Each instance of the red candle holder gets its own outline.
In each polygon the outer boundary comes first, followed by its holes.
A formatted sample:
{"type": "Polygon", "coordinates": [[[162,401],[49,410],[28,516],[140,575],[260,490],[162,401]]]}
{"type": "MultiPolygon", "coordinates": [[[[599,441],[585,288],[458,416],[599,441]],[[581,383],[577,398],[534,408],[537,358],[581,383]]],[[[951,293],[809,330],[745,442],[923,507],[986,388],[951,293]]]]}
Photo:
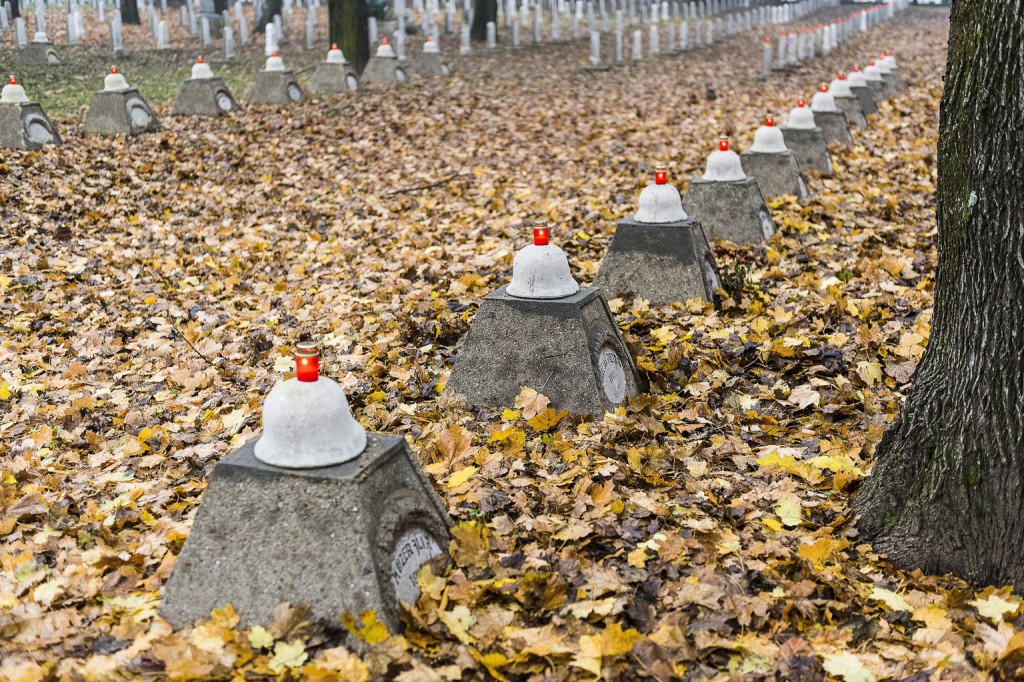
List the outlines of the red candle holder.
{"type": "Polygon", "coordinates": [[[655,184],[659,185],[663,185],[667,184],[667,170],[665,166],[657,166],[654,173],[655,184]]]}
{"type": "Polygon", "coordinates": [[[306,341],[298,343],[295,350],[296,368],[296,379],[301,382],[314,382],[318,380],[319,374],[319,366],[320,354],[317,345],[313,342],[306,341]]]}
{"type": "Polygon", "coordinates": [[[729,139],[725,136],[720,137],[718,145],[719,151],[725,152],[729,151],[729,139]]]}
{"type": "Polygon", "coordinates": [[[17,81],[14,75],[10,75],[9,81],[10,85],[17,85],[17,81]]]}
{"type": "Polygon", "coordinates": [[[534,245],[539,246],[545,246],[549,244],[549,230],[547,221],[535,221],[533,231],[534,245]]]}
{"type": "Polygon", "coordinates": [[[797,101],[797,107],[800,108],[805,108],[806,104],[805,100],[801,99],[797,101]]]}
{"type": "Polygon", "coordinates": [[[819,91],[823,93],[827,93],[829,89],[830,88],[824,83],[819,86],[819,91]]]}
{"type": "Polygon", "coordinates": [[[775,120],[773,116],[774,115],[768,114],[765,119],[765,126],[768,127],[774,127],[775,125],[775,120]]]}
{"type": "Polygon", "coordinates": [[[336,43],[332,43],[331,46],[331,50],[338,50],[337,45],[336,43]]]}
{"type": "Polygon", "coordinates": [[[844,74],[840,73],[837,76],[837,80],[844,81],[842,80],[846,80],[846,76],[844,74]]]}
{"type": "Polygon", "coordinates": [[[197,59],[197,64],[202,64],[204,63],[204,59],[203,56],[198,56],[197,59]]]}
{"type": "Polygon", "coordinates": [[[271,57],[274,58],[278,57],[278,53],[277,51],[273,51],[271,57]]]}
{"type": "Polygon", "coordinates": [[[118,74],[118,70],[116,66],[112,66],[111,69],[111,74],[118,74]]]}

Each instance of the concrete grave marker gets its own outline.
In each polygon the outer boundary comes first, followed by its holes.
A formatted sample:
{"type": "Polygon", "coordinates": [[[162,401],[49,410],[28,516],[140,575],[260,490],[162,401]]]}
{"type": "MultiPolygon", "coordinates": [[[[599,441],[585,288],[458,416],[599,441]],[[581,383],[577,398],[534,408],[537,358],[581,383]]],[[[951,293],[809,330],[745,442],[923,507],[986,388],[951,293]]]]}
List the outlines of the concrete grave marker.
{"type": "Polygon", "coordinates": [[[191,77],[184,82],[178,94],[174,108],[174,115],[192,115],[216,117],[225,115],[236,108],[236,104],[229,90],[221,78],[216,77],[209,66],[204,62],[203,57],[199,57],[192,68],[191,77]]]}
{"type": "Polygon", "coordinates": [[[123,51],[123,27],[120,10],[115,10],[111,24],[111,41],[112,51],[115,56],[120,55],[123,51]]]}
{"type": "MultiPolygon", "coordinates": [[[[398,84],[406,82],[407,78],[406,67],[400,64],[396,54],[386,39],[382,39],[375,53],[370,59],[361,77],[361,82],[365,84],[398,84]]],[[[468,31],[468,26],[464,29],[468,31]]]]}
{"type": "MultiPolygon", "coordinates": [[[[413,73],[420,76],[429,77],[441,76],[446,77],[450,75],[450,68],[441,55],[438,44],[432,37],[427,37],[422,50],[414,59],[411,66],[413,73]]],[[[513,29],[517,24],[517,19],[513,16],[513,29]]]]}
{"type": "Polygon", "coordinates": [[[896,83],[897,91],[902,91],[904,87],[904,80],[900,69],[895,58],[890,51],[886,51],[885,55],[881,61],[893,76],[896,83]]]}
{"type": "Polygon", "coordinates": [[[145,102],[138,90],[129,85],[122,74],[114,67],[104,80],[104,89],[95,94],[91,103],[84,122],[84,133],[89,134],[115,136],[131,136],[159,130],[159,124],[149,105],[145,102]]]}
{"type": "Polygon", "coordinates": [[[534,227],[534,243],[519,251],[514,259],[512,282],[487,295],[482,302],[443,391],[465,395],[470,405],[492,407],[511,406],[524,385],[547,395],[553,408],[577,414],[599,415],[618,406],[641,391],[644,385],[600,289],[579,286],[570,273],[566,253],[550,243],[547,223],[539,223],[534,227]]]}
{"type": "Polygon", "coordinates": [[[770,113],[763,124],[755,133],[753,145],[742,153],[742,161],[745,171],[756,180],[765,199],[786,195],[794,195],[800,200],[810,195],[795,156],[786,144],[782,130],[777,126],[774,118],[770,113]]]}
{"type": "MultiPolygon", "coordinates": [[[[31,42],[27,43],[21,51],[19,55],[19,61],[25,65],[60,65],[61,59],[54,45],[48,38],[45,32],[37,31],[34,35],[31,42]]],[[[37,12],[41,15],[38,3],[37,5],[37,12]]]]}
{"type": "Polygon", "coordinates": [[[822,84],[812,100],[811,107],[815,121],[822,130],[827,142],[836,142],[848,145],[852,142],[852,139],[845,113],[837,106],[834,96],[830,93],[828,85],[822,84]]]}
{"type": "Polygon", "coordinates": [[[61,139],[40,105],[30,100],[23,88],[12,74],[8,83],[0,91],[0,148],[31,150],[37,150],[48,144],[62,145],[61,139]]]}
{"type": "Polygon", "coordinates": [[[265,69],[258,72],[254,81],[247,94],[247,98],[250,102],[280,105],[295,103],[304,99],[304,95],[292,72],[285,67],[283,60],[275,51],[266,61],[265,69]]]}
{"type": "Polygon", "coordinates": [[[881,102],[887,99],[889,95],[887,84],[882,75],[882,71],[877,65],[876,61],[871,60],[868,65],[863,71],[864,76],[870,91],[877,102],[881,102]]]}
{"type": "Polygon", "coordinates": [[[858,99],[865,116],[877,113],[878,109],[874,95],[864,75],[858,66],[854,66],[853,70],[846,75],[846,79],[851,91],[858,99]]]}
{"type": "Polygon", "coordinates": [[[234,48],[235,43],[234,40],[234,32],[232,28],[229,24],[225,24],[223,32],[224,48],[224,60],[229,61],[233,59],[235,55],[234,48]]]}
{"type": "Polygon", "coordinates": [[[332,44],[325,61],[318,64],[313,74],[310,89],[314,92],[337,93],[354,91],[358,89],[358,76],[353,66],[346,58],[336,44],[332,44]]]}
{"type": "Polygon", "coordinates": [[[848,125],[854,125],[860,127],[866,127],[867,123],[860,100],[852,91],[844,74],[840,73],[830,84],[829,91],[832,96],[837,107],[845,113],[848,125]]]}
{"type": "Polygon", "coordinates": [[[420,596],[416,578],[422,565],[433,559],[442,560],[450,540],[448,515],[403,437],[367,432],[354,418],[342,388],[332,380],[319,374],[319,355],[314,344],[299,343],[295,378],[277,384],[267,397],[263,409],[264,432],[216,464],[191,531],[164,590],[158,613],[176,627],[184,627],[231,603],[245,627],[271,624],[276,606],[284,602],[309,607],[313,621],[336,625],[343,615],[374,611],[394,632],[400,628],[401,601],[412,603],[420,596]]]}
{"type": "Polygon", "coordinates": [[[737,244],[759,244],[776,232],[774,224],[756,180],[745,173],[739,156],[729,148],[729,139],[724,137],[719,140],[718,150],[709,155],[704,174],[693,179],[683,200],[683,207],[687,214],[699,220],[709,240],[725,239],[737,244]]]}
{"type": "Polygon", "coordinates": [[[685,213],[679,193],[667,180],[667,169],[658,166],[653,183],[647,186],[640,195],[638,212],[630,218],[618,221],[614,235],[593,284],[609,296],[634,294],[658,305],[687,300],[694,297],[712,300],[720,284],[716,261],[700,223],[685,213]]]}
{"type": "Polygon", "coordinates": [[[823,177],[830,177],[835,173],[824,130],[816,123],[816,116],[802,98],[790,112],[787,122],[781,129],[787,147],[791,150],[801,170],[816,172],[823,177]]]}

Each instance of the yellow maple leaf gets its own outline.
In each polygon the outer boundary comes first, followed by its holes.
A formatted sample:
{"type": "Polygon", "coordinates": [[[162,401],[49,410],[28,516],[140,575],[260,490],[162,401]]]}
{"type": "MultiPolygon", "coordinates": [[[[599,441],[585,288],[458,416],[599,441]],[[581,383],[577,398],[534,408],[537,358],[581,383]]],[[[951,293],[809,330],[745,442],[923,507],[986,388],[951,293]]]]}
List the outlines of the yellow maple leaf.
{"type": "Polygon", "coordinates": [[[967,603],[977,609],[980,615],[998,623],[1002,621],[1007,614],[1012,614],[1016,612],[1020,605],[1020,600],[1007,600],[1002,598],[999,594],[994,593],[983,599],[979,598],[967,603]]]}
{"type": "Polygon", "coordinates": [[[447,483],[448,489],[453,489],[458,487],[467,482],[479,469],[475,466],[468,466],[452,474],[447,483]]]}
{"type": "Polygon", "coordinates": [[[553,408],[547,408],[541,413],[529,419],[527,423],[530,427],[539,432],[544,432],[550,430],[560,422],[568,413],[567,411],[556,412],[553,408]]]}
{"type": "Polygon", "coordinates": [[[279,672],[286,668],[298,668],[308,659],[308,655],[305,650],[305,644],[301,641],[295,641],[290,643],[278,642],[274,648],[274,656],[269,663],[271,670],[275,672],[279,672]]]}
{"type": "Polygon", "coordinates": [[[850,543],[844,540],[838,540],[830,538],[821,538],[809,545],[801,545],[798,549],[798,555],[812,562],[815,568],[822,568],[825,561],[829,559],[834,553],[848,547],[850,543]]]}
{"type": "Polygon", "coordinates": [[[535,390],[524,386],[514,401],[514,406],[522,410],[523,417],[527,419],[531,419],[545,410],[549,404],[549,399],[535,390]]]}
{"type": "Polygon", "coordinates": [[[250,644],[254,649],[270,649],[274,644],[274,638],[272,634],[261,626],[256,625],[250,631],[248,637],[250,644]]]}
{"type": "Polygon", "coordinates": [[[385,624],[379,621],[374,611],[366,610],[360,616],[361,625],[357,624],[355,618],[350,614],[346,612],[342,617],[342,621],[344,625],[353,635],[370,644],[376,644],[384,641],[388,639],[389,633],[385,624]]]}
{"type": "Polygon", "coordinates": [[[0,400],[7,401],[10,397],[10,392],[8,384],[5,380],[0,380],[0,400]]]}

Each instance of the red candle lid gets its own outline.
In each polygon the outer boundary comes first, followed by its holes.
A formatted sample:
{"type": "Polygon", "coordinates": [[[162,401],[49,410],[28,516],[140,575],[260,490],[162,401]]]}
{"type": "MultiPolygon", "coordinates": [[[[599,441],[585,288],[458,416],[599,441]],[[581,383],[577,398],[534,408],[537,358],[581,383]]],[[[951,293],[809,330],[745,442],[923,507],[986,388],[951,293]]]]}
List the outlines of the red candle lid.
{"type": "Polygon", "coordinates": [[[729,151],[729,141],[727,136],[722,136],[719,140],[719,151],[724,152],[729,151]]]}
{"type": "Polygon", "coordinates": [[[534,240],[534,245],[541,246],[545,246],[549,244],[549,233],[548,222],[544,220],[539,220],[534,222],[533,234],[534,240]]]}

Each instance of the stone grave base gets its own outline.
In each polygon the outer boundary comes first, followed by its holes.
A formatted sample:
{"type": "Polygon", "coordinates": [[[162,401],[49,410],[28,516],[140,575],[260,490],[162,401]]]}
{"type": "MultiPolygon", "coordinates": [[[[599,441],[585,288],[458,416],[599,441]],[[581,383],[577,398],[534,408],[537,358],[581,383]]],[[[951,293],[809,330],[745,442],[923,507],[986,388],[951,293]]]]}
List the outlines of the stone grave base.
{"type": "Polygon", "coordinates": [[[883,74],[883,81],[885,82],[887,95],[890,97],[896,96],[902,89],[895,74],[891,72],[883,74]]]}
{"type": "Polygon", "coordinates": [[[446,77],[450,75],[450,67],[444,62],[441,54],[436,54],[420,53],[413,60],[411,66],[414,75],[426,77],[446,77]]]}
{"type": "Polygon", "coordinates": [[[62,63],[59,55],[55,48],[53,43],[49,42],[42,43],[30,42],[20,51],[19,60],[22,65],[58,65],[62,63]]]}
{"type": "Polygon", "coordinates": [[[220,77],[210,79],[186,79],[178,94],[175,104],[173,114],[177,116],[184,115],[192,115],[216,117],[224,115],[238,108],[230,92],[220,77]]]}
{"type": "Polygon", "coordinates": [[[353,67],[349,64],[320,63],[315,69],[310,86],[311,91],[321,93],[340,93],[354,91],[358,89],[359,82],[358,77],[353,67]]]}
{"type": "MultiPolygon", "coordinates": [[[[783,133],[786,145],[792,152],[801,170],[817,172],[821,177],[832,177],[834,173],[833,165],[826,137],[821,126],[814,129],[800,129],[783,126],[781,129],[783,133]]],[[[819,114],[815,113],[816,122],[819,114]]]]}
{"type": "Polygon", "coordinates": [[[700,223],[695,218],[689,217],[682,221],[671,223],[649,224],[626,220],[619,221],[594,283],[608,298],[625,294],[633,294],[649,300],[653,304],[661,305],[696,297],[711,301],[720,285],[716,261],[700,223]]]}
{"type": "Polygon", "coordinates": [[[896,83],[897,91],[902,91],[905,86],[905,82],[902,73],[899,69],[892,69],[889,75],[894,79],[896,83]]]}
{"type": "Polygon", "coordinates": [[[781,153],[773,153],[755,152],[747,150],[741,154],[743,170],[755,179],[765,199],[773,198],[784,195],[792,195],[800,199],[808,197],[809,193],[798,163],[792,151],[781,153]]]}
{"type": "Polygon", "coordinates": [[[886,100],[888,96],[887,88],[884,79],[879,80],[868,80],[868,88],[877,103],[886,100]]]}
{"type": "Polygon", "coordinates": [[[372,56],[369,61],[361,76],[361,83],[366,84],[382,83],[389,84],[404,83],[407,79],[406,65],[401,64],[397,58],[391,58],[372,56]]]}
{"type": "Polygon", "coordinates": [[[740,245],[761,243],[776,231],[772,218],[756,181],[751,177],[738,181],[708,181],[698,177],[693,179],[683,200],[684,210],[700,222],[710,240],[724,239],[740,245]]]}
{"type": "Polygon", "coordinates": [[[846,116],[842,110],[834,112],[814,112],[815,121],[824,133],[825,138],[828,143],[837,142],[846,145],[852,143],[852,138],[846,116]]]}
{"type": "Polygon", "coordinates": [[[0,103],[0,148],[8,148],[28,150],[38,150],[47,144],[62,145],[62,140],[39,104],[32,102],[28,103],[0,103]]]}
{"type": "Polygon", "coordinates": [[[851,86],[852,93],[856,96],[860,103],[863,112],[865,116],[875,114],[878,110],[875,98],[868,86],[851,86]]]}
{"type": "Polygon", "coordinates": [[[257,72],[253,83],[248,92],[247,98],[250,102],[268,104],[282,105],[297,102],[304,99],[304,95],[294,76],[291,71],[264,71],[257,72]]]}
{"type": "Polygon", "coordinates": [[[859,99],[855,96],[851,97],[845,97],[838,96],[834,97],[837,107],[844,112],[849,126],[866,127],[867,121],[859,99]]]}
{"type": "Polygon", "coordinates": [[[548,300],[526,299],[508,295],[503,287],[483,298],[444,390],[448,393],[465,395],[470,405],[485,407],[511,407],[523,386],[529,387],[547,396],[553,408],[577,414],[601,415],[637,395],[645,387],[604,298],[596,288],[583,287],[573,296],[548,300]]]}
{"type": "Polygon", "coordinates": [[[444,508],[402,437],[369,433],[367,449],[356,459],[339,465],[310,469],[284,469],[260,462],[254,455],[255,438],[215,466],[191,531],[165,588],[159,614],[176,627],[186,626],[231,603],[245,626],[271,624],[274,608],[283,602],[310,607],[313,618],[336,627],[345,612],[357,616],[371,609],[395,631],[399,626],[400,601],[414,602],[418,596],[417,571],[427,560],[446,553],[449,541],[449,520],[444,508]]]}
{"type": "Polygon", "coordinates": [[[114,92],[102,91],[96,93],[87,113],[84,125],[84,132],[88,134],[109,135],[134,135],[159,130],[159,124],[154,114],[136,89],[132,88],[127,90],[114,92]]]}

